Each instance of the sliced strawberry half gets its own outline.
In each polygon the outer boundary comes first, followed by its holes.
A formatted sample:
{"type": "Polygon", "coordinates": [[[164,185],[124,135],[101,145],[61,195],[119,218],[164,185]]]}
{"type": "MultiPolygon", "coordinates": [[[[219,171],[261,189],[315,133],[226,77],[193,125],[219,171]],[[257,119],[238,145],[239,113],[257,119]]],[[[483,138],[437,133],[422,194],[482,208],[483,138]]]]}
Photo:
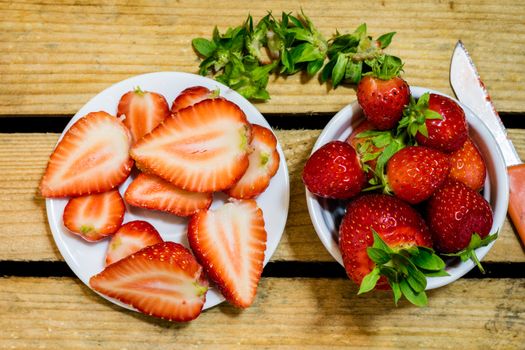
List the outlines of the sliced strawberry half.
{"type": "Polygon", "coordinates": [[[267,236],[264,226],[264,220],[262,210],[258,208],[254,200],[229,202],[216,210],[201,211],[191,217],[188,228],[188,239],[192,250],[197,258],[204,267],[210,279],[214,281],[226,299],[235,306],[245,308],[251,305],[255,297],[257,287],[263,268],[264,255],[266,247],[267,236]]]}
{"type": "Polygon", "coordinates": [[[79,197],[76,197],[69,200],[63,212],[63,222],[66,228],[90,242],[97,241],[115,233],[121,227],[125,212],[125,205],[117,189],[107,192],[79,197]]]}
{"type": "Polygon", "coordinates": [[[136,161],[137,165],[142,171],[154,174],[185,190],[195,192],[210,192],[223,190],[230,187],[239,180],[248,167],[249,144],[251,140],[251,129],[245,115],[239,107],[233,103],[221,98],[205,100],[190,107],[181,110],[173,116],[167,119],[158,127],[135,144],[131,150],[131,155],[136,161]]]}
{"type": "Polygon", "coordinates": [[[208,88],[201,86],[196,86],[187,88],[180,93],[173,102],[171,108],[171,113],[176,113],[180,110],[187,107],[191,106],[206,99],[215,98],[219,96],[219,90],[209,90],[208,88]]]}
{"type": "Polygon", "coordinates": [[[143,249],[131,255],[108,266],[101,272],[90,279],[89,283],[92,288],[102,294],[116,299],[135,308],[142,313],[172,321],[189,321],[194,319],[201,313],[205,300],[205,296],[208,289],[208,281],[204,275],[203,270],[188,249],[178,243],[164,242],[143,249]]]}
{"type": "Polygon", "coordinates": [[[109,191],[122,183],[128,176],[133,165],[133,160],[129,158],[129,150],[131,139],[128,131],[121,121],[105,112],[94,112],[88,114],[77,121],[65,134],[51,155],[44,175],[40,184],[40,191],[44,197],[73,197],[109,191]]]}
{"type": "Polygon", "coordinates": [[[151,131],[170,115],[169,105],[163,95],[154,92],[143,91],[138,87],[134,90],[128,92],[122,96],[119,102],[117,116],[125,116],[124,123],[130,131],[132,135],[133,142],[135,142],[151,131]]]}
{"type": "Polygon", "coordinates": [[[126,202],[131,205],[143,208],[164,211],[179,216],[189,216],[202,209],[206,209],[210,207],[213,198],[212,193],[189,192],[181,189],[155,175],[140,173],[128,187],[124,196],[126,202]]]}
{"type": "Polygon", "coordinates": [[[143,248],[159,243],[164,241],[156,229],[149,223],[145,221],[138,220],[129,222],[121,226],[117,232],[111,238],[106,255],[106,266],[122,259],[134,253],[143,248]]]}
{"type": "Polygon", "coordinates": [[[265,190],[268,186],[272,178],[278,170],[280,158],[276,148],[277,144],[277,140],[271,130],[256,124],[252,124],[252,138],[251,145],[253,150],[249,157],[249,166],[247,170],[240,180],[231,188],[226,191],[229,196],[240,199],[245,199],[254,198],[265,190]]]}

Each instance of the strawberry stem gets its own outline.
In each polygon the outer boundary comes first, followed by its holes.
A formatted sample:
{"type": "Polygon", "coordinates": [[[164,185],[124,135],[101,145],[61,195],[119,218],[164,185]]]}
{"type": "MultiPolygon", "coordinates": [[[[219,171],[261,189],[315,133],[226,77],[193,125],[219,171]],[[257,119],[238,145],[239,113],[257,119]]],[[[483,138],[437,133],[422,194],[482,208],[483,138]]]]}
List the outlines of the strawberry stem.
{"type": "Polygon", "coordinates": [[[134,93],[140,96],[143,96],[145,93],[141,88],[140,86],[136,86],[134,89],[134,93]]]}

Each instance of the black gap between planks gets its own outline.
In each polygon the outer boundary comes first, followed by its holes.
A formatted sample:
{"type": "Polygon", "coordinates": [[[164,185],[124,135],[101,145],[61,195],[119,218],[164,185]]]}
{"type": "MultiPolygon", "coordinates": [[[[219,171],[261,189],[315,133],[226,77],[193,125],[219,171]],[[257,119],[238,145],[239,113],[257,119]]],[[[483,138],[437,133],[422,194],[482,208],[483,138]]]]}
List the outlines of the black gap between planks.
{"type": "MultiPolygon", "coordinates": [[[[58,115],[32,115],[0,116],[0,133],[61,133],[70,120],[72,116],[68,115],[56,116],[58,115]]],[[[284,130],[303,129],[314,130],[319,129],[323,129],[335,113],[323,112],[325,113],[282,114],[272,113],[268,113],[264,115],[266,119],[272,128],[284,130]]],[[[525,113],[501,112],[500,116],[506,128],[525,129],[525,113]]]]}
{"type": "MultiPolygon", "coordinates": [[[[269,262],[265,267],[262,276],[267,278],[347,278],[344,268],[336,262],[311,262],[289,261],[277,261],[269,262]]],[[[0,276],[7,277],[76,277],[65,262],[61,261],[0,261],[0,276]]],[[[498,262],[483,263],[486,273],[482,274],[477,268],[473,269],[462,278],[471,279],[494,278],[525,278],[525,262],[508,263],[498,262]]]]}

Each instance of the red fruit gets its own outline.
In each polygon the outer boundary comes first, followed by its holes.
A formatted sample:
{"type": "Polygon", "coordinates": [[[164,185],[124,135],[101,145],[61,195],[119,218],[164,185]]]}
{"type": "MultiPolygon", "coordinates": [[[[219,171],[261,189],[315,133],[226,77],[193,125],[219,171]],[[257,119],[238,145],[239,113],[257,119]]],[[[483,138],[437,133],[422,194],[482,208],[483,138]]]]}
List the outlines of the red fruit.
{"type": "MultiPolygon", "coordinates": [[[[368,120],[365,119],[353,130],[347,141],[357,152],[360,156],[362,158],[364,152],[369,153],[379,153],[385,148],[383,147],[378,148],[374,145],[372,141],[372,137],[356,137],[361,133],[369,131],[377,130],[375,126],[368,120]],[[360,152],[361,148],[364,151],[360,152]]],[[[372,170],[376,170],[377,160],[377,156],[376,158],[369,160],[365,162],[372,170]]],[[[368,172],[368,177],[372,176],[372,172],[368,172]]]]}
{"type": "Polygon", "coordinates": [[[133,143],[139,140],[146,134],[150,132],[166,118],[170,115],[169,107],[165,97],[155,92],[143,91],[138,86],[134,91],[130,91],[123,95],[120,100],[118,106],[117,116],[125,115],[124,123],[130,131],[132,135],[133,143]]]}
{"type": "MultiPolygon", "coordinates": [[[[401,200],[391,196],[380,194],[367,194],[359,197],[349,203],[339,229],[339,243],[345,268],[348,275],[355,283],[360,284],[365,276],[370,273],[376,264],[370,258],[367,253],[367,248],[374,244],[373,230],[393,249],[398,249],[418,246],[431,247],[432,242],[430,233],[423,219],[417,211],[401,200]]],[[[386,288],[386,282],[383,278],[379,283],[379,288],[386,288]]]]}
{"type": "Polygon", "coordinates": [[[196,86],[187,88],[180,93],[173,102],[171,108],[171,113],[175,113],[182,109],[193,105],[206,99],[218,97],[218,90],[212,91],[205,87],[201,86],[196,86]]]}
{"type": "Polygon", "coordinates": [[[421,145],[437,149],[443,152],[449,153],[458,150],[466,141],[468,134],[468,127],[463,109],[455,102],[449,98],[444,96],[430,93],[428,104],[428,109],[439,113],[443,119],[426,119],[425,123],[428,131],[428,138],[419,132],[416,135],[416,141],[421,145]]]}
{"type": "Polygon", "coordinates": [[[128,154],[131,140],[128,129],[117,119],[105,112],[92,112],[78,120],[65,134],[52,153],[40,185],[40,191],[44,197],[73,197],[109,191],[124,182],[131,170],[133,163],[128,154]]]}
{"type": "Polygon", "coordinates": [[[137,166],[145,172],[156,175],[170,182],[177,187],[191,192],[211,192],[227,189],[240,179],[248,167],[249,144],[251,139],[250,126],[245,115],[239,107],[233,103],[221,98],[217,98],[203,101],[180,111],[172,117],[168,118],[158,127],[144,137],[132,147],[130,154],[136,161],[137,166]]]}
{"type": "Polygon", "coordinates": [[[450,154],[450,161],[451,169],[449,177],[463,183],[475,191],[480,191],[484,184],[486,175],[486,167],[484,159],[476,146],[469,137],[460,149],[450,154]]]}
{"type": "Polygon", "coordinates": [[[486,237],[489,233],[493,222],[493,215],[489,204],[479,193],[471,189],[462,183],[449,178],[442,187],[437,190],[427,203],[427,222],[430,228],[436,250],[443,253],[455,253],[464,249],[468,246],[474,233],[476,233],[482,238],[486,237]]]}
{"type": "Polygon", "coordinates": [[[108,192],[73,198],[68,201],[63,213],[63,218],[64,226],[87,241],[97,241],[115,233],[121,227],[125,212],[125,206],[118,190],[113,190],[108,192]]]}
{"type": "Polygon", "coordinates": [[[179,216],[189,216],[202,209],[207,209],[211,205],[212,199],[212,193],[189,192],[178,188],[172,184],[154,175],[140,173],[128,187],[123,197],[127,203],[134,206],[148,209],[164,211],[179,216]]]}
{"type": "Polygon", "coordinates": [[[365,176],[356,152],[352,146],[345,142],[339,141],[331,141],[314,152],[307,161],[302,174],[303,181],[310,192],[320,197],[340,199],[347,199],[359,193],[365,183],[365,176]]]}
{"type": "Polygon", "coordinates": [[[385,80],[380,79],[371,75],[367,75],[361,79],[357,87],[357,97],[359,104],[363,110],[366,117],[378,130],[386,130],[395,127],[402,116],[404,107],[409,104],[410,96],[410,92],[408,84],[403,79],[398,76],[385,80]]]}
{"type": "Polygon", "coordinates": [[[386,172],[389,186],[396,196],[412,204],[419,203],[429,198],[439,186],[441,186],[448,176],[450,171],[450,166],[448,157],[442,152],[422,146],[411,146],[402,149],[393,155],[387,163],[386,172]]]}
{"type": "Polygon", "coordinates": [[[143,249],[117,262],[107,266],[104,270],[90,279],[89,284],[97,292],[120,301],[133,307],[142,313],[171,321],[189,321],[194,319],[201,313],[205,300],[208,284],[202,268],[188,250],[180,244],[171,242],[163,242],[143,249]]]}
{"type": "Polygon", "coordinates": [[[277,140],[271,130],[256,124],[252,124],[252,137],[251,146],[253,150],[249,157],[249,167],[240,180],[232,187],[225,191],[229,196],[239,199],[247,199],[256,197],[265,190],[268,186],[272,177],[274,176],[278,169],[280,160],[277,150],[277,140]]]}
{"type": "Polygon", "coordinates": [[[152,225],[145,221],[138,220],[129,222],[121,226],[117,232],[111,238],[106,255],[106,266],[122,259],[146,247],[163,242],[163,240],[157,230],[152,225]]]}
{"type": "Polygon", "coordinates": [[[267,238],[262,210],[257,207],[255,200],[232,201],[215,210],[201,211],[191,217],[188,227],[188,240],[192,250],[199,261],[204,267],[209,278],[215,282],[226,299],[235,306],[245,308],[251,305],[255,297],[257,287],[262,271],[267,238]]]}

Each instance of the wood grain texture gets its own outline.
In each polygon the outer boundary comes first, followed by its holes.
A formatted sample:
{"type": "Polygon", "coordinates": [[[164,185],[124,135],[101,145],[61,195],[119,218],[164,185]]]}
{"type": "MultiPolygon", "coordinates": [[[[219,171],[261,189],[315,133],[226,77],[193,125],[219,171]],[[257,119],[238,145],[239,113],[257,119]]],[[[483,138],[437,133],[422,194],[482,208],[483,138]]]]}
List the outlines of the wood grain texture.
{"type": "MultiPolygon", "coordinates": [[[[311,1],[283,0],[259,1],[167,1],[159,0],[132,2],[122,0],[113,2],[69,1],[1,0],[0,8],[0,115],[39,114],[73,114],[93,96],[108,86],[134,75],[157,71],[197,72],[198,60],[190,45],[193,37],[210,37],[215,24],[222,32],[230,26],[242,24],[249,12],[258,19],[271,10],[276,14],[304,10],[328,39],[335,31],[352,32],[361,22],[367,22],[370,34],[376,37],[385,32],[398,31],[389,52],[405,59],[405,77],[411,85],[428,87],[450,94],[448,75],[450,56],[457,40],[461,39],[469,50],[499,110],[509,112],[522,112],[525,104],[525,62],[522,49],[525,45],[525,3],[511,0],[493,1],[459,0],[442,1],[430,0],[311,1]]],[[[314,78],[309,80],[298,75],[286,78],[272,77],[270,83],[271,102],[256,105],[263,113],[326,112],[336,111],[356,98],[353,86],[341,87],[334,91],[314,78]]]]}
{"type": "MultiPolygon", "coordinates": [[[[38,194],[37,188],[48,158],[58,138],[58,134],[0,134],[0,168],[3,172],[0,181],[0,260],[33,261],[43,260],[48,261],[63,260],[55,245],[47,221],[44,199],[38,194]]],[[[291,130],[276,132],[284,151],[290,175],[291,187],[290,208],[284,235],[273,258],[274,261],[334,261],[322,245],[314,230],[307,211],[303,184],[301,180],[301,171],[320,132],[319,130],[291,130]]],[[[506,220],[500,237],[494,247],[486,257],[484,261],[503,262],[525,262],[525,254],[510,223],[506,220]]],[[[525,160],[525,130],[510,130],[509,132],[521,156],[525,160]]]]}
{"type": "Polygon", "coordinates": [[[395,348],[448,349],[517,349],[525,343],[525,310],[524,281],[508,279],[461,280],[429,293],[429,308],[417,308],[402,300],[397,308],[393,304],[391,293],[377,292],[357,297],[357,288],[347,279],[262,279],[254,305],[244,311],[224,304],[202,313],[199,318],[188,324],[178,324],[156,319],[120,308],[99,297],[76,279],[62,278],[1,278],[0,283],[0,349],[66,348],[71,349],[163,349],[167,348],[228,349],[238,348],[261,349],[321,349],[339,347],[377,349],[395,348]]]}

